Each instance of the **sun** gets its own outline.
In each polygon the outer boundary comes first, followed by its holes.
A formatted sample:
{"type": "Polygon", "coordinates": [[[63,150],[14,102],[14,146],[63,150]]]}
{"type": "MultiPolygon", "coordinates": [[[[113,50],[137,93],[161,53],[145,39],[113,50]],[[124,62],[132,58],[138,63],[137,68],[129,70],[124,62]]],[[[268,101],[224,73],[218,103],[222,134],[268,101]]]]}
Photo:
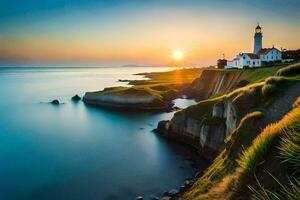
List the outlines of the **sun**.
{"type": "Polygon", "coordinates": [[[174,51],[173,56],[174,59],[178,61],[182,60],[183,56],[183,52],[178,50],[176,51],[174,51]]]}

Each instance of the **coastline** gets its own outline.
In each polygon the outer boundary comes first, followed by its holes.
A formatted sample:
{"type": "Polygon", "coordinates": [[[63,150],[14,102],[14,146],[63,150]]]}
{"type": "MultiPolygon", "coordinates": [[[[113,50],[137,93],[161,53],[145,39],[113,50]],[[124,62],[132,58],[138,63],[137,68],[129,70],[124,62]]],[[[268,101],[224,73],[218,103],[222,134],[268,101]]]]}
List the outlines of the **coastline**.
{"type": "MultiPolygon", "coordinates": [[[[145,80],[126,80],[131,87],[116,87],[104,88],[103,90],[94,92],[86,92],[82,100],[87,104],[102,107],[112,107],[129,110],[142,111],[170,111],[174,109],[172,101],[183,96],[187,93],[187,89],[194,79],[196,79],[201,74],[203,70],[199,68],[194,68],[190,69],[182,69],[163,72],[141,73],[137,74],[148,78],[145,80]]],[[[124,80],[119,80],[120,82],[124,82],[124,80]]]]}
{"type": "Polygon", "coordinates": [[[97,100],[92,100],[88,99],[85,97],[83,97],[83,102],[91,106],[119,110],[139,111],[144,112],[142,111],[151,112],[167,112],[172,111],[172,106],[175,104],[171,104],[167,106],[155,106],[144,104],[122,104],[110,102],[101,101],[97,100]]]}
{"type": "MultiPolygon", "coordinates": [[[[293,98],[289,98],[288,104],[292,104],[297,97],[297,91],[300,85],[295,85],[296,90],[288,87],[300,80],[298,77],[290,78],[282,76],[279,72],[284,70],[288,71],[290,67],[283,64],[284,65],[276,65],[268,68],[236,70],[223,70],[205,69],[201,71],[200,76],[188,83],[180,84],[176,84],[176,95],[168,96],[166,90],[175,89],[174,84],[157,82],[153,85],[156,80],[151,76],[148,76],[149,80],[129,81],[136,84],[129,89],[118,88],[116,93],[114,88],[110,88],[94,93],[97,95],[115,94],[117,98],[129,98],[126,100],[137,98],[140,94],[157,96],[160,102],[170,102],[177,96],[187,95],[198,98],[199,102],[194,105],[181,109],[175,113],[171,120],[166,120],[160,121],[154,131],[167,141],[181,144],[197,154],[198,157],[205,158],[211,165],[205,166],[214,169],[214,165],[215,159],[225,159],[221,156],[228,151],[229,156],[234,156],[234,161],[241,152],[241,148],[235,147],[237,150],[232,150],[233,139],[235,132],[239,132],[244,123],[256,123],[251,133],[258,135],[260,130],[264,128],[270,123],[277,122],[274,119],[270,120],[264,113],[272,112],[274,108],[266,106],[279,102],[281,110],[275,117],[279,119],[285,115],[290,109],[284,106],[280,96],[283,92],[283,88],[287,89],[287,94],[293,98]],[[278,94],[272,96],[264,91],[267,86],[276,89],[278,94]],[[253,100],[250,103],[248,97],[253,100]],[[154,92],[154,88],[159,90],[154,92]]],[[[179,199],[186,195],[190,195],[188,191],[195,190],[194,183],[201,181],[201,177],[208,173],[204,168],[194,176],[186,179],[180,188],[174,189],[164,192],[162,199],[179,199]]],[[[114,102],[107,104],[99,104],[99,101],[93,102],[86,100],[88,104],[95,104],[99,106],[104,106],[124,109],[151,110],[148,102],[137,107],[138,103],[134,102],[122,104],[114,102]]],[[[245,140],[245,145],[250,146],[249,142],[245,140]]],[[[297,64],[294,68],[298,71],[297,64]]],[[[136,199],[143,199],[141,196],[136,199]]],[[[157,106],[158,110],[162,108],[157,106]]]]}

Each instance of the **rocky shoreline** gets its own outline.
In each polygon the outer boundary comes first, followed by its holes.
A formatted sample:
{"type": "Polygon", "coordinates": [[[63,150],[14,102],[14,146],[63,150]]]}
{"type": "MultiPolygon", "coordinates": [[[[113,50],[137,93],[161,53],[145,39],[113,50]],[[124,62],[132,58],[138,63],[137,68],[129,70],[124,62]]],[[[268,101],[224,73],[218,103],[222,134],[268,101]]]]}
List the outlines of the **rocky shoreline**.
{"type": "Polygon", "coordinates": [[[171,102],[166,102],[165,104],[161,105],[156,105],[152,103],[122,103],[110,101],[97,100],[88,98],[86,95],[83,98],[83,102],[89,105],[95,106],[98,107],[111,108],[121,110],[143,111],[150,112],[156,112],[160,111],[161,112],[165,112],[172,111],[174,105],[171,100],[171,102]]]}
{"type": "MultiPolygon", "coordinates": [[[[188,145],[189,144],[182,143],[182,141],[171,140],[168,138],[164,137],[165,140],[169,143],[175,145],[181,145],[179,146],[183,148],[180,150],[186,152],[185,158],[184,159],[185,161],[189,161],[192,166],[194,166],[193,168],[197,169],[195,174],[193,175],[195,176],[186,177],[184,181],[182,183],[178,188],[171,188],[161,193],[161,195],[152,195],[149,197],[138,196],[137,195],[136,200],[143,200],[147,199],[154,200],[173,200],[177,198],[177,197],[181,195],[189,189],[197,179],[203,175],[203,171],[210,165],[210,161],[206,159],[201,155],[199,151],[192,146],[188,145]],[[198,167],[201,166],[201,168],[198,167]]],[[[153,132],[161,137],[163,137],[160,133],[159,133],[157,128],[156,127],[153,131],[153,132]]]]}

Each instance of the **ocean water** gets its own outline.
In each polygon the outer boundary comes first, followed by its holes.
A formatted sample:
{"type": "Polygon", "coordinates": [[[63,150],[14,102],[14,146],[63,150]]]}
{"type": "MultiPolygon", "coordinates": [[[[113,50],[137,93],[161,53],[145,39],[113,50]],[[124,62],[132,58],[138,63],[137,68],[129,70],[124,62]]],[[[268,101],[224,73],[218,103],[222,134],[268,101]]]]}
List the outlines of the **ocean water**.
{"type": "MultiPolygon", "coordinates": [[[[109,86],[126,85],[117,81],[119,79],[140,79],[144,77],[132,75],[139,72],[166,71],[171,68],[126,68],[0,68],[0,200],[22,199],[65,200],[119,200],[131,200],[140,195],[148,198],[152,195],[161,195],[164,191],[174,188],[179,188],[185,179],[194,175],[197,171],[205,167],[205,161],[200,161],[196,165],[189,158],[194,156],[192,152],[180,145],[164,140],[151,131],[156,127],[157,122],[163,119],[169,119],[173,113],[165,113],[155,114],[145,113],[121,112],[87,106],[82,102],[74,103],[69,100],[75,94],[83,95],[85,91],[93,91],[102,89],[109,86]],[[63,104],[56,106],[46,103],[54,99],[60,100],[63,104]]],[[[175,102],[180,108],[193,104],[192,100],[179,99],[175,102]]]]}

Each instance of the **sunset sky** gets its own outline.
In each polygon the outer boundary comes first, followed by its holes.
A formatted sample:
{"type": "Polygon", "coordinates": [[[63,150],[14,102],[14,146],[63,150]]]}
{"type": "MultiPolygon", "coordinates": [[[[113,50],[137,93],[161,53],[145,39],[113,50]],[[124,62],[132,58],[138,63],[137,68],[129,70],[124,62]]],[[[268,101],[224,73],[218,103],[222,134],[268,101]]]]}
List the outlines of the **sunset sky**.
{"type": "Polygon", "coordinates": [[[24,0],[20,1],[14,0],[0,0],[0,65],[5,66],[9,65],[66,64],[88,64],[111,65],[136,64],[153,65],[169,65],[172,61],[172,51],[183,51],[183,60],[186,64],[202,66],[216,63],[216,59],[222,57],[223,52],[229,58],[242,51],[251,52],[253,47],[253,36],[255,27],[259,21],[262,27],[263,35],[263,47],[270,47],[274,44],[278,48],[283,47],[287,49],[293,49],[300,48],[300,0],[181,0],[118,0],[24,0]]]}

